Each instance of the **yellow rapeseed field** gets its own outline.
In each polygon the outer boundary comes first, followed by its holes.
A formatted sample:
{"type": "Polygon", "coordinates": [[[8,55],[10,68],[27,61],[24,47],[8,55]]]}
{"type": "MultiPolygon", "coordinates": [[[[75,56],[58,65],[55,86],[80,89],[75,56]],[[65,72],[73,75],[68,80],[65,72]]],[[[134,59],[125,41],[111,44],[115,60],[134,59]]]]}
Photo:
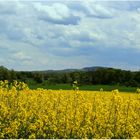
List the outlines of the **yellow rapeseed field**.
{"type": "Polygon", "coordinates": [[[34,138],[38,139],[61,138],[89,138],[87,139],[94,138],[98,139],[101,138],[115,138],[119,139],[123,138],[127,139],[134,138],[140,139],[140,94],[134,93],[119,93],[117,89],[111,92],[99,91],[93,91],[63,90],[48,90],[42,89],[32,90],[27,87],[24,83],[19,83],[15,81],[14,84],[10,84],[6,81],[0,83],[0,139],[7,138],[7,139],[12,138],[16,139],[19,138],[34,138]]]}

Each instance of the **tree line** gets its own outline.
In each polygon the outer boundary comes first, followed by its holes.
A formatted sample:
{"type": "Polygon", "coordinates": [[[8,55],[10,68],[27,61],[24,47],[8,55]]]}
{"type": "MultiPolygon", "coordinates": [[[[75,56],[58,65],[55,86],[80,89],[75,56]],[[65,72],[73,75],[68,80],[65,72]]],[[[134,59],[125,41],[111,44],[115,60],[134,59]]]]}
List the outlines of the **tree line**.
{"type": "Polygon", "coordinates": [[[32,81],[33,82],[37,84],[40,83],[53,84],[57,84],[61,83],[70,84],[74,81],[76,80],[81,85],[93,85],[97,84],[112,85],[119,85],[135,87],[140,87],[140,71],[131,71],[118,69],[110,68],[99,68],[95,70],[85,71],[81,70],[69,71],[35,71],[37,72],[32,71],[28,72],[29,71],[19,71],[9,70],[6,68],[2,66],[0,66],[0,80],[8,80],[12,82],[14,80],[22,81],[28,84],[29,83],[32,81]]]}

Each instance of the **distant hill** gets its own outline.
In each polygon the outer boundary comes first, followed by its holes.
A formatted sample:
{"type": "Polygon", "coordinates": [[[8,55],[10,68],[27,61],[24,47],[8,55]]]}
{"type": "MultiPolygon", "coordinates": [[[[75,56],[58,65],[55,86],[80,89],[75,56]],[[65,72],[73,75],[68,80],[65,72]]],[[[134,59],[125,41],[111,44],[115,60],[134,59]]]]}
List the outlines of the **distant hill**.
{"type": "Polygon", "coordinates": [[[106,68],[108,67],[94,66],[92,67],[86,67],[79,69],[70,69],[56,70],[50,70],[38,71],[33,71],[35,72],[39,72],[48,73],[59,72],[57,73],[61,72],[59,73],[63,72],[61,73],[65,72],[69,72],[82,71],[94,71],[100,68],[106,68]]]}
{"type": "Polygon", "coordinates": [[[32,85],[32,83],[34,83],[38,84],[47,82],[47,84],[71,84],[73,80],[74,81],[76,80],[81,83],[79,84],[83,84],[87,85],[90,84],[96,85],[94,84],[112,85],[112,84],[116,85],[131,86],[136,87],[140,87],[140,71],[135,71],[123,70],[114,68],[97,66],[90,67],[86,67],[79,69],[70,69],[56,70],[28,71],[19,71],[9,70],[3,66],[0,66],[0,80],[7,80],[11,81],[15,80],[22,81],[30,85],[32,85]]]}
{"type": "Polygon", "coordinates": [[[106,68],[108,67],[95,66],[91,67],[85,67],[81,70],[88,71],[94,71],[100,68],[106,68]]]}
{"type": "MultiPolygon", "coordinates": [[[[55,73],[53,72],[58,73],[69,72],[84,71],[86,72],[91,71],[96,71],[98,69],[114,69],[115,71],[116,68],[107,67],[99,66],[93,66],[89,67],[85,67],[77,69],[72,68],[71,70],[71,68],[69,69],[55,70],[51,69],[53,70],[49,69],[51,70],[43,70],[29,71],[14,71],[17,72],[32,72],[35,73],[33,72],[37,73],[35,72],[44,73],[55,73]]],[[[0,69],[10,70],[5,67],[4,66],[0,66],[0,69]]]]}

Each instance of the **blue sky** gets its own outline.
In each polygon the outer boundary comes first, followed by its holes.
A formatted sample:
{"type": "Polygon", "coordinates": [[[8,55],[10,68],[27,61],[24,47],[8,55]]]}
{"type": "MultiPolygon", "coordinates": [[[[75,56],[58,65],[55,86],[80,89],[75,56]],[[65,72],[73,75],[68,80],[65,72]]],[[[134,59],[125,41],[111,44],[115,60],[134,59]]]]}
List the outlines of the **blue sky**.
{"type": "Polygon", "coordinates": [[[0,65],[6,66],[7,68],[17,70],[40,70],[55,69],[76,68],[80,68],[88,66],[104,66],[124,69],[133,70],[139,70],[140,68],[140,1],[135,1],[127,0],[129,1],[111,0],[113,1],[105,0],[54,0],[43,0],[25,1],[15,0],[11,1],[1,0],[0,3],[0,65]]]}

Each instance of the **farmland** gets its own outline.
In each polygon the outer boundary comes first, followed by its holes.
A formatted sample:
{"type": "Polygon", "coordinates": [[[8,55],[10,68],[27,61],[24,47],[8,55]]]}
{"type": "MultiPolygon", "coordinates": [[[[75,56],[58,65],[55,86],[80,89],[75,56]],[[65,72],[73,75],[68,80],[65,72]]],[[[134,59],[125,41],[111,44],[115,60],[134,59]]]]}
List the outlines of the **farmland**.
{"type": "Polygon", "coordinates": [[[0,139],[79,139],[140,139],[140,37],[140,0],[64,0],[0,0],[0,139]]]}
{"type": "Polygon", "coordinates": [[[90,91],[68,90],[48,90],[39,88],[35,90],[32,90],[27,87],[27,85],[21,82],[14,82],[11,86],[6,80],[5,82],[1,82],[0,91],[0,139],[7,138],[40,138],[44,139],[55,138],[118,138],[124,138],[126,139],[135,138],[139,139],[140,137],[140,94],[136,93],[131,93],[127,94],[124,92],[119,92],[118,90],[108,91],[90,91]]]}

